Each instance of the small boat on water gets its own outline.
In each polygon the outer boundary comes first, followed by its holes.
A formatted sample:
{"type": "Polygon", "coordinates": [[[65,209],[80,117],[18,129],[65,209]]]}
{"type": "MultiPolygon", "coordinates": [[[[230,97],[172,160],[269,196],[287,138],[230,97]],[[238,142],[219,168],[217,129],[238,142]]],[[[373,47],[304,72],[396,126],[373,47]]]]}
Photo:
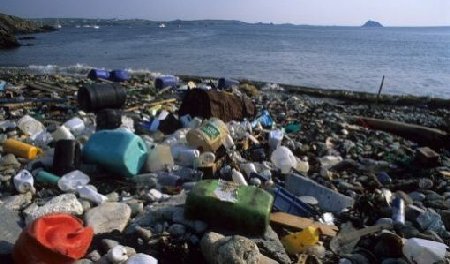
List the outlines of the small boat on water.
{"type": "Polygon", "coordinates": [[[100,27],[97,25],[93,25],[94,30],[95,29],[99,29],[100,27]]]}
{"type": "Polygon", "coordinates": [[[59,29],[63,28],[62,27],[62,26],[59,21],[59,19],[57,19],[55,24],[54,27],[54,28],[59,29]]]}
{"type": "Polygon", "coordinates": [[[161,23],[160,25],[159,23],[159,28],[164,28],[167,26],[163,23],[161,23]]]}

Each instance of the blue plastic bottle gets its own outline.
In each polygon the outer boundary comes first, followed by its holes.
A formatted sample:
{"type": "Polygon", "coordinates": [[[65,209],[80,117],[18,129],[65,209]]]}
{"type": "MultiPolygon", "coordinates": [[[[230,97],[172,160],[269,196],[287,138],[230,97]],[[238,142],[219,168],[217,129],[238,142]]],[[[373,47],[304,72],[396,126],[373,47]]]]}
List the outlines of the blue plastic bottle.
{"type": "Polygon", "coordinates": [[[147,158],[147,148],[145,143],[142,138],[128,131],[127,129],[120,129],[108,130],[103,130],[93,134],[83,148],[83,157],[86,162],[95,163],[104,167],[110,171],[127,177],[131,177],[139,173],[147,158]]]}

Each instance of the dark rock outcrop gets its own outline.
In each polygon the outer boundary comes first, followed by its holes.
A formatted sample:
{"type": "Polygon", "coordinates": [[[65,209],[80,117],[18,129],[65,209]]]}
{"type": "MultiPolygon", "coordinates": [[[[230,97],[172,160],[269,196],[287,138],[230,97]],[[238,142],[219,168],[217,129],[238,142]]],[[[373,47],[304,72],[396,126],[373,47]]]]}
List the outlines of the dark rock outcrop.
{"type": "Polygon", "coordinates": [[[4,30],[0,30],[0,50],[1,48],[5,49],[9,49],[19,47],[20,45],[15,36],[9,33],[4,30]]]}
{"type": "Polygon", "coordinates": [[[20,46],[20,44],[15,36],[17,34],[24,34],[35,33],[46,32],[54,30],[54,28],[50,26],[42,26],[37,23],[30,21],[25,20],[21,18],[4,14],[0,14],[0,49],[4,49],[13,48],[20,46]]]}

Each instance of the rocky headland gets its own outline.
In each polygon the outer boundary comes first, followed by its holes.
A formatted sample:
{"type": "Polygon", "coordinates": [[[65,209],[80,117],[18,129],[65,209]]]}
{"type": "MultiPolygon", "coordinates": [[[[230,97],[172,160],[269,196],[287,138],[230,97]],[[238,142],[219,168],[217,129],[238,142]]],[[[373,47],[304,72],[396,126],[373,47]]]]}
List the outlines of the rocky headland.
{"type": "Polygon", "coordinates": [[[6,49],[15,48],[20,46],[20,44],[16,37],[17,34],[26,34],[35,33],[46,32],[54,30],[53,26],[43,25],[39,25],[38,23],[30,21],[14,16],[4,14],[0,14],[0,49],[6,49]]]}

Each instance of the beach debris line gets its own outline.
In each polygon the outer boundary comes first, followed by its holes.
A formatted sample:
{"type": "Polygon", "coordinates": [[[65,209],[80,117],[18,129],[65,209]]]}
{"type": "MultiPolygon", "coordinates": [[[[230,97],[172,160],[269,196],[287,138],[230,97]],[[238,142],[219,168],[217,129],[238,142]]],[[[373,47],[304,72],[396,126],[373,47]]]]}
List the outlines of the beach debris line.
{"type": "Polygon", "coordinates": [[[0,257],[22,263],[60,263],[64,262],[97,263],[304,263],[316,261],[324,263],[360,263],[448,261],[446,253],[450,236],[450,156],[448,138],[449,108],[396,105],[387,109],[381,104],[370,106],[356,102],[315,97],[290,92],[282,85],[246,82],[229,79],[191,78],[146,73],[142,74],[95,70],[86,76],[20,74],[0,76],[8,84],[0,94],[0,210],[3,220],[0,226],[0,257]]]}

